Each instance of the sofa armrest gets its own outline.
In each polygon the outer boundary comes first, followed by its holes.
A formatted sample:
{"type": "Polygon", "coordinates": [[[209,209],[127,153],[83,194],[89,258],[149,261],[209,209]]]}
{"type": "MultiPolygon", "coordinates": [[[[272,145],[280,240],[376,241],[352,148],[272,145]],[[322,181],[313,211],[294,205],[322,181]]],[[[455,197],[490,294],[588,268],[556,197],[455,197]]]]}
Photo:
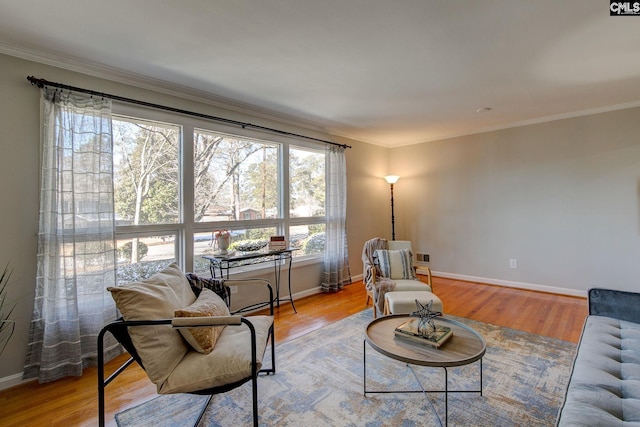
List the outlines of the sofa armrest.
{"type": "Polygon", "coordinates": [[[591,288],[588,293],[588,298],[589,314],[610,317],[631,322],[640,323],[640,293],[598,288],[591,288]]]}

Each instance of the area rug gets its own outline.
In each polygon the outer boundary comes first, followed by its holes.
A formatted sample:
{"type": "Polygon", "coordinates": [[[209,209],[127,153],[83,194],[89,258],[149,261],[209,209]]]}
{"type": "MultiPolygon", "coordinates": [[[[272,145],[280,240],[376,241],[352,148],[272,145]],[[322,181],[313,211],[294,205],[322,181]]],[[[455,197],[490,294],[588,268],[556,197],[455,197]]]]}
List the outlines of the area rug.
{"type": "MultiPolygon", "coordinates": [[[[276,375],[259,377],[259,425],[270,426],[438,426],[445,424],[445,406],[443,393],[377,394],[363,394],[363,344],[365,327],[373,317],[369,309],[308,334],[278,345],[276,349],[276,375]]],[[[486,339],[487,350],[483,360],[483,393],[453,393],[448,398],[448,426],[553,426],[562,401],[575,351],[575,344],[498,326],[450,316],[472,327],[486,339]]],[[[192,425],[204,401],[202,396],[180,395],[164,395],[115,416],[119,427],[146,426],[160,427],[192,425]]],[[[252,425],[251,389],[249,383],[226,394],[214,396],[199,426],[237,426],[252,425]]],[[[366,345],[367,389],[420,390],[417,380],[405,364],[385,357],[366,345]]],[[[477,389],[479,382],[479,362],[463,367],[449,368],[449,387],[457,389],[477,389]]],[[[439,390],[443,389],[444,371],[440,368],[414,367],[418,377],[427,389],[439,390]]]]}

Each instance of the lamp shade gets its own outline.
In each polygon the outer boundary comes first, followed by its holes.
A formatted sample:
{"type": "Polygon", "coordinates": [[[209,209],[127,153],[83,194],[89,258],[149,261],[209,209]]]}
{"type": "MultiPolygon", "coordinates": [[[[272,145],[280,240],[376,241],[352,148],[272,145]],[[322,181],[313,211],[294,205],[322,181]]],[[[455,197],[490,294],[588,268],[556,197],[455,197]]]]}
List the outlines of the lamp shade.
{"type": "Polygon", "coordinates": [[[400,177],[396,175],[387,175],[389,176],[385,176],[385,180],[390,184],[394,184],[398,181],[400,177]]]}

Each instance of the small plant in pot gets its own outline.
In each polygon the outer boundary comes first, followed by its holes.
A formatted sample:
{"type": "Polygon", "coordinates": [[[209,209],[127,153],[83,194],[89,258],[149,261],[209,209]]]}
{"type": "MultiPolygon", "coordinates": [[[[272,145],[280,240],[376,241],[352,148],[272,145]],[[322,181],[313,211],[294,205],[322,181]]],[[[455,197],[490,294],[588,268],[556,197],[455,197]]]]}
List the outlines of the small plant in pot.
{"type": "Polygon", "coordinates": [[[7,265],[0,276],[0,356],[3,353],[15,330],[15,320],[11,319],[11,316],[16,306],[17,302],[15,301],[8,301],[7,298],[9,282],[12,272],[7,265]]]}

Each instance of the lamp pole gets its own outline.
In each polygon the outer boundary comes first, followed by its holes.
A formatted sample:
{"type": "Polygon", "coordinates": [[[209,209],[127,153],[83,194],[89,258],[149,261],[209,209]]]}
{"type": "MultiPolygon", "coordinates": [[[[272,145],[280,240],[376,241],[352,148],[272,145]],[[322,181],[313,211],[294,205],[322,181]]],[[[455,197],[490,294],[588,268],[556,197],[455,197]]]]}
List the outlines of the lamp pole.
{"type": "Polygon", "coordinates": [[[393,194],[394,184],[398,181],[399,177],[400,176],[392,175],[387,175],[389,176],[385,176],[385,180],[390,184],[391,204],[391,213],[392,235],[392,240],[395,240],[395,228],[394,205],[394,198],[393,194]]]}

